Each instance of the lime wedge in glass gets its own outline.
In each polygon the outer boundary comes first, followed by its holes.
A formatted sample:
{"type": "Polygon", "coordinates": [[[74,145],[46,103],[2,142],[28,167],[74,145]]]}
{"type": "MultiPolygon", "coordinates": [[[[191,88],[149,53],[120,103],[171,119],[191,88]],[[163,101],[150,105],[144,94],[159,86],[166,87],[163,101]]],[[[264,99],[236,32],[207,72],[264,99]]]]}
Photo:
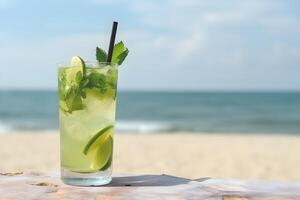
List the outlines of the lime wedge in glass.
{"type": "MultiPolygon", "coordinates": [[[[113,154],[113,152],[111,152],[110,156],[105,165],[101,168],[99,169],[103,171],[107,169],[111,166],[113,154]]],[[[110,136],[109,138],[111,142],[111,151],[113,151],[113,138],[110,136]]]]}
{"type": "Polygon", "coordinates": [[[99,146],[98,153],[98,154],[96,158],[96,163],[98,167],[99,170],[106,170],[109,166],[110,168],[112,155],[113,144],[113,140],[111,136],[110,136],[99,146]]]}
{"type": "Polygon", "coordinates": [[[112,132],[113,124],[102,129],[91,138],[88,143],[85,147],[83,152],[86,156],[91,157],[93,157],[93,161],[91,164],[90,168],[95,170],[98,169],[98,170],[107,169],[110,165],[112,156],[113,140],[111,134],[111,130],[112,132]]]}
{"type": "Polygon", "coordinates": [[[89,141],[85,147],[83,152],[86,156],[88,153],[88,152],[100,145],[103,141],[105,139],[109,136],[110,132],[110,131],[113,127],[113,125],[110,125],[102,129],[93,136],[89,141]]]}

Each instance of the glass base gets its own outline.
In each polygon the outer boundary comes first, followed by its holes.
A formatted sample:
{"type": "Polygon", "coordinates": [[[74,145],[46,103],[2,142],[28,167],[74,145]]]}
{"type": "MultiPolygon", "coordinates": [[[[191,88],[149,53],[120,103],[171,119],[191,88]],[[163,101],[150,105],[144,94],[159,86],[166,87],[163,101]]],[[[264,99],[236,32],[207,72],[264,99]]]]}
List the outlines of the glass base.
{"type": "Polygon", "coordinates": [[[111,169],[108,169],[105,171],[90,173],[79,173],[70,171],[66,169],[62,168],[61,171],[61,178],[64,183],[69,185],[78,186],[98,186],[105,185],[110,183],[112,179],[111,174],[111,169]]]}

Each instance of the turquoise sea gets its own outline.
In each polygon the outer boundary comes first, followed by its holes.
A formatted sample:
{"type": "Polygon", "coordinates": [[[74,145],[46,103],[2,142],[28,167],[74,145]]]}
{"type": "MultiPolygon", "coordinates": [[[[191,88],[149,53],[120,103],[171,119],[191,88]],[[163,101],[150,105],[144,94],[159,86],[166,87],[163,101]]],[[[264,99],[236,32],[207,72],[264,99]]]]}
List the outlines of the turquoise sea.
{"type": "MultiPolygon", "coordinates": [[[[117,119],[117,128],[119,132],[125,131],[146,132],[177,132],[184,131],[195,132],[226,133],[279,133],[300,134],[300,93],[292,92],[119,92],[118,96],[117,119]]],[[[0,91],[0,131],[15,130],[31,130],[58,129],[57,93],[54,91],[26,91],[0,91]]]]}

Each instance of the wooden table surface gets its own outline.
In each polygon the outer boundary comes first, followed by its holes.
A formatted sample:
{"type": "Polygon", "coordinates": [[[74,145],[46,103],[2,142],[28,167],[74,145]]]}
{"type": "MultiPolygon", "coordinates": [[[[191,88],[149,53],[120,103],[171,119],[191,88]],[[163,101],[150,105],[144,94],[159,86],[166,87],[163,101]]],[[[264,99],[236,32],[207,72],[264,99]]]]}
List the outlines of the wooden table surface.
{"type": "Polygon", "coordinates": [[[65,199],[104,200],[112,199],[131,200],[139,199],[143,200],[154,199],[170,199],[175,200],[179,199],[200,200],[287,200],[300,200],[300,184],[280,183],[276,182],[258,181],[227,180],[208,178],[202,178],[193,180],[166,175],[114,175],[113,180],[109,185],[98,187],[81,187],[69,186],[62,183],[59,177],[59,173],[51,173],[47,174],[39,173],[0,173],[0,200],[46,199],[65,199]]]}

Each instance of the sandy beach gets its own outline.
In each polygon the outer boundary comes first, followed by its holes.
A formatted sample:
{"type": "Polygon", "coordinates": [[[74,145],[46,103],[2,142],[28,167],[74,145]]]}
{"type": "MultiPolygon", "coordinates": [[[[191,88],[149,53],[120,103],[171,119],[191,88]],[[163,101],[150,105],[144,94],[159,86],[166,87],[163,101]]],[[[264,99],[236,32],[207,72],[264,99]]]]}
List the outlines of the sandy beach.
{"type": "MultiPolygon", "coordinates": [[[[300,180],[300,158],[299,154],[300,150],[300,137],[291,135],[283,135],[225,134],[190,134],[186,133],[172,134],[143,134],[121,133],[115,135],[114,156],[114,172],[119,173],[152,174],[166,174],[190,178],[212,177],[221,178],[258,179],[289,181],[294,181],[296,182],[300,180]]],[[[29,171],[58,171],[60,163],[59,152],[59,137],[58,132],[46,132],[41,134],[32,132],[16,133],[12,133],[6,134],[0,134],[0,172],[29,171]]]]}

